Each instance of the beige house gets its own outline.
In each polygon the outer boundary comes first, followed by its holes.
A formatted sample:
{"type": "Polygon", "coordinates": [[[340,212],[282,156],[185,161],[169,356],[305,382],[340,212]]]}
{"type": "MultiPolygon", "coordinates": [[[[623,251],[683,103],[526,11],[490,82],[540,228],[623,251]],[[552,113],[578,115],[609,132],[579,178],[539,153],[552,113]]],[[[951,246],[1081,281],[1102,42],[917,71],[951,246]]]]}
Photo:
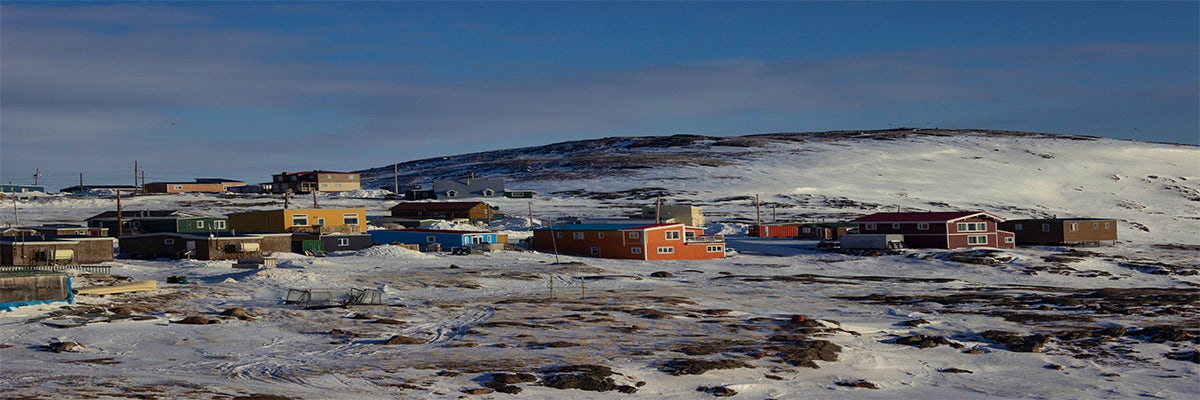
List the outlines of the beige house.
{"type": "Polygon", "coordinates": [[[681,223],[687,226],[698,227],[703,227],[705,222],[701,211],[701,207],[697,206],[677,205],[650,205],[642,208],[642,219],[657,219],[657,223],[681,223]]]}
{"type": "Polygon", "coordinates": [[[296,193],[309,193],[313,191],[322,192],[341,192],[361,189],[361,176],[356,173],[316,170],[291,173],[287,172],[273,175],[271,192],[280,194],[289,192],[296,193]]]}

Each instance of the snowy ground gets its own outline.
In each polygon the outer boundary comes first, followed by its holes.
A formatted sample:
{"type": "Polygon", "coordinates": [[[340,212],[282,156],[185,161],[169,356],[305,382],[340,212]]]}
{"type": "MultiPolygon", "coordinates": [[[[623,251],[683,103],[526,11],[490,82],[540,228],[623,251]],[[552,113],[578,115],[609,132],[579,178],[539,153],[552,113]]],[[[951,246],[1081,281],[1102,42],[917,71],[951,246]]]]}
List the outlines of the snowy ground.
{"type": "MultiPolygon", "coordinates": [[[[534,200],[490,199],[511,217],[491,227],[509,234],[512,241],[528,236],[530,226],[560,216],[620,216],[654,202],[638,193],[668,192],[668,201],[704,205],[710,233],[724,234],[739,254],[725,260],[664,262],[606,260],[514,251],[465,256],[417,253],[389,245],[323,257],[281,255],[278,269],[240,270],[228,263],[181,260],[118,260],[110,264],[117,278],[159,281],[158,291],[77,298],[76,304],[35,306],[0,314],[0,386],[5,398],[459,398],[624,398],[707,398],[736,391],[736,398],[1152,398],[1191,399],[1199,397],[1200,205],[1200,148],[1119,141],[959,135],[885,140],[771,143],[754,149],[723,147],[700,149],[730,164],[629,170],[620,174],[512,184],[542,193],[534,200]],[[831,219],[903,207],[914,210],[982,209],[1007,218],[1056,215],[1117,218],[1121,240],[1116,246],[1074,249],[1038,247],[983,253],[919,251],[879,256],[817,252],[814,242],[746,238],[746,223],[756,219],[754,196],[763,198],[762,220],[831,219]],[[289,289],[381,289],[385,306],[309,309],[283,301],[289,289]],[[46,351],[67,341],[84,345],[72,351],[46,351]],[[220,322],[203,325],[178,323],[191,316],[220,322]],[[219,315],[237,307],[249,313],[243,318],[219,315]],[[186,276],[189,284],[166,284],[167,276],[186,276]]],[[[114,197],[99,195],[5,200],[1,220],[19,224],[74,223],[116,207],[114,197]]],[[[283,207],[283,199],[266,196],[173,195],[123,197],[125,210],[180,209],[209,214],[283,207]]],[[[320,207],[364,207],[369,217],[386,215],[395,201],[374,190],[317,198],[320,207]]],[[[114,277],[79,274],[75,286],[111,283],[114,277]]],[[[310,207],[311,198],[292,198],[293,207],[310,207]]]]}

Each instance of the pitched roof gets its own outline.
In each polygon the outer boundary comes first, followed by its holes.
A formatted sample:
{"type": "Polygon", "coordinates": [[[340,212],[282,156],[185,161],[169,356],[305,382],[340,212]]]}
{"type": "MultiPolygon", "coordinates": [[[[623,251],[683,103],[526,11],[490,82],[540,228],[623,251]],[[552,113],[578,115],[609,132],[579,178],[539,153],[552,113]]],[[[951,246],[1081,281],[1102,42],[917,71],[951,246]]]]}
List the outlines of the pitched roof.
{"type": "Polygon", "coordinates": [[[949,222],[977,216],[981,216],[999,221],[1003,221],[1004,219],[986,212],[980,211],[955,211],[953,212],[909,212],[887,213],[877,213],[857,218],[849,222],[858,223],[873,223],[877,222],[890,223],[913,222],[949,222]]]}
{"type": "Polygon", "coordinates": [[[433,210],[462,211],[469,210],[481,204],[487,206],[484,202],[474,201],[476,202],[406,202],[400,203],[390,208],[390,210],[433,210]]]}
{"type": "MultiPolygon", "coordinates": [[[[494,232],[484,231],[462,230],[433,229],[412,228],[414,229],[405,229],[389,230],[387,231],[404,232],[436,233],[447,234],[494,234],[494,232]]],[[[375,230],[374,232],[378,232],[381,230],[375,230]]]]}
{"type": "MultiPolygon", "coordinates": [[[[202,215],[176,210],[122,210],[121,217],[126,219],[139,218],[165,218],[178,217],[182,218],[195,217],[203,217],[202,215]]],[[[86,219],[86,220],[103,219],[111,219],[117,217],[117,211],[107,211],[86,219]]]]}

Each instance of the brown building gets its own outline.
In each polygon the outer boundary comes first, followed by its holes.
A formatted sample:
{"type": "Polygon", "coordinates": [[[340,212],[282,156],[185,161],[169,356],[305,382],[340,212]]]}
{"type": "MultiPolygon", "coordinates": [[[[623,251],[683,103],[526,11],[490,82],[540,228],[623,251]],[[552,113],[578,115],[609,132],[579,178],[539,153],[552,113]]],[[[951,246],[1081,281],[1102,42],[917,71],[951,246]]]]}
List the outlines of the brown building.
{"type": "Polygon", "coordinates": [[[90,236],[69,236],[53,237],[32,236],[28,237],[6,237],[0,240],[0,265],[29,266],[83,264],[93,264],[113,261],[113,250],[116,239],[110,237],[90,236]]]}
{"type": "Polygon", "coordinates": [[[192,182],[155,182],[147,183],[143,186],[143,190],[147,193],[224,193],[231,187],[246,185],[246,182],[217,178],[199,178],[192,182]]]}
{"type": "Polygon", "coordinates": [[[397,204],[390,209],[392,217],[414,219],[440,219],[444,220],[467,219],[473,222],[491,222],[496,215],[496,209],[483,202],[406,202],[397,204]]]}
{"type": "Polygon", "coordinates": [[[164,258],[212,260],[233,260],[247,258],[258,258],[274,252],[289,252],[291,248],[291,234],[274,234],[234,235],[235,234],[206,235],[175,233],[149,233],[137,235],[128,235],[120,238],[120,249],[122,257],[143,258],[164,258]]]}
{"type": "Polygon", "coordinates": [[[316,170],[291,173],[287,172],[273,175],[271,186],[272,193],[280,194],[289,192],[296,193],[309,193],[313,191],[324,192],[339,192],[357,190],[361,189],[360,175],[356,173],[316,170]]]}
{"type": "Polygon", "coordinates": [[[1017,244],[1088,245],[1113,244],[1118,239],[1116,227],[1118,222],[1112,219],[1092,218],[1051,218],[1049,219],[1032,219],[1008,220],[1000,223],[1000,228],[1014,233],[1017,244]]]}

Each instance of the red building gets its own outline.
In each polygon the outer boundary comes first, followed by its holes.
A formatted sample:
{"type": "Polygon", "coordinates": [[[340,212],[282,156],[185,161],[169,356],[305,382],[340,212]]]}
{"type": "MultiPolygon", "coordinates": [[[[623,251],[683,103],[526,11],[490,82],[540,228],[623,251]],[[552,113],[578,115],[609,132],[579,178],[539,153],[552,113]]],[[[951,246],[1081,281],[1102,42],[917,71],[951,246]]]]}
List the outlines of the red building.
{"type": "Polygon", "coordinates": [[[954,212],[920,212],[878,213],[854,219],[850,222],[858,225],[859,234],[903,234],[905,246],[912,248],[931,248],[952,249],[981,247],[1010,248],[1016,247],[1013,232],[999,230],[997,225],[1005,219],[983,211],[956,211],[954,212]]]}
{"type": "Polygon", "coordinates": [[[800,236],[800,224],[794,224],[781,223],[777,224],[773,224],[751,225],[748,230],[748,236],[766,238],[795,238],[800,236]]]}
{"type": "Polygon", "coordinates": [[[725,258],[725,243],[723,235],[705,235],[702,228],[687,226],[677,223],[644,225],[600,224],[574,224],[533,230],[532,247],[537,251],[605,258],[649,260],[699,260],[725,258]]]}

